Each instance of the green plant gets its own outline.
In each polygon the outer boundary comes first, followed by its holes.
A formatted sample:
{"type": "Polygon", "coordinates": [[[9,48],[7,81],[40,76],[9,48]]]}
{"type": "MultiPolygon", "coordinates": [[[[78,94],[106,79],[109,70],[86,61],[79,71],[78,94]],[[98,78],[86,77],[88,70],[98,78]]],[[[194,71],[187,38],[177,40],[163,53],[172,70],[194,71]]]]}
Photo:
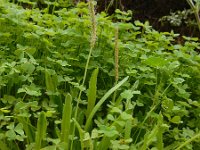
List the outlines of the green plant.
{"type": "Polygon", "coordinates": [[[41,112],[39,116],[37,124],[37,128],[35,142],[35,148],[36,150],[40,150],[42,146],[40,145],[42,145],[42,141],[44,140],[46,136],[47,122],[46,117],[44,112],[41,112]]]}
{"type": "Polygon", "coordinates": [[[72,106],[72,98],[70,94],[67,94],[65,99],[65,103],[63,108],[63,112],[61,124],[61,131],[60,140],[61,142],[65,142],[66,146],[65,146],[67,150],[69,147],[69,137],[71,120],[72,106]]]}
{"type": "MultiPolygon", "coordinates": [[[[91,0],[88,2],[89,8],[89,12],[91,19],[91,32],[90,47],[89,53],[87,58],[87,62],[86,63],[83,77],[82,86],[84,86],[86,78],[89,65],[90,60],[92,53],[93,50],[95,46],[97,35],[96,34],[97,28],[95,15],[94,6],[94,2],[95,1],[91,0]]],[[[77,115],[79,107],[79,104],[81,100],[81,96],[83,91],[82,88],[79,93],[77,104],[75,110],[76,108],[75,112],[74,119],[77,120],[77,115]]],[[[73,148],[73,141],[72,139],[71,148],[72,150],[73,148]]],[[[75,131],[74,131],[75,129],[73,128],[73,135],[75,131]]]]}
{"type": "Polygon", "coordinates": [[[78,3],[76,7],[70,8],[58,4],[55,8],[53,13],[49,12],[52,7],[39,9],[35,7],[30,9],[24,9],[21,3],[16,4],[1,0],[0,13],[0,110],[0,149],[25,149],[29,150],[36,149],[56,149],[60,150],[69,149],[162,149],[168,150],[173,149],[199,149],[199,116],[200,108],[199,95],[200,73],[199,69],[200,57],[197,51],[200,47],[199,38],[183,37],[183,43],[179,44],[175,42],[179,35],[172,32],[158,32],[151,27],[148,22],[142,23],[136,20],[133,24],[127,22],[130,18],[131,12],[123,12],[117,9],[115,15],[109,17],[105,12],[94,14],[94,6],[92,0],[88,3],[78,3]]]}
{"type": "Polygon", "coordinates": [[[187,25],[189,25],[193,22],[189,21],[189,19],[190,15],[194,12],[189,9],[187,10],[172,12],[170,12],[170,15],[166,16],[164,16],[160,19],[158,20],[161,22],[166,22],[166,21],[170,23],[172,26],[177,26],[175,27],[179,26],[184,23],[187,25]]]}

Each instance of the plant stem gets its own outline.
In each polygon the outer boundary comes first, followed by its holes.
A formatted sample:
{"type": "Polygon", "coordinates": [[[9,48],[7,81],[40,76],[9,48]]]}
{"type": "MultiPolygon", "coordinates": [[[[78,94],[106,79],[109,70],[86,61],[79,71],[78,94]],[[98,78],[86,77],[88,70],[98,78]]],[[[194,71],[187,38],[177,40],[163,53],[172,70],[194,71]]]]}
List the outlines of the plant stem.
{"type": "MultiPolygon", "coordinates": [[[[119,76],[119,32],[118,25],[115,30],[115,86],[118,82],[119,76]]],[[[114,102],[116,98],[117,92],[116,90],[113,95],[112,101],[114,102]]]]}
{"type": "Polygon", "coordinates": [[[200,133],[198,133],[198,134],[189,139],[182,144],[177,148],[174,150],[179,150],[194,140],[199,137],[200,137],[200,133]]]}
{"type": "MultiPolygon", "coordinates": [[[[93,50],[95,46],[96,40],[96,29],[97,31],[95,15],[93,0],[89,0],[88,3],[89,5],[89,9],[91,21],[91,36],[90,45],[90,49],[86,64],[83,78],[82,85],[83,86],[84,86],[87,74],[87,72],[91,56],[93,50]]],[[[80,90],[78,98],[76,107],[74,117],[75,120],[77,120],[77,116],[80,102],[81,101],[81,97],[83,90],[80,90]]],[[[71,149],[73,149],[73,139],[75,132],[75,125],[73,125],[72,132],[72,137],[73,135],[72,139],[71,144],[71,149]]]]}
{"type": "Polygon", "coordinates": [[[187,2],[190,6],[195,16],[197,23],[199,31],[200,31],[200,21],[199,12],[198,3],[195,4],[197,5],[194,4],[192,0],[186,0],[187,2]]]}

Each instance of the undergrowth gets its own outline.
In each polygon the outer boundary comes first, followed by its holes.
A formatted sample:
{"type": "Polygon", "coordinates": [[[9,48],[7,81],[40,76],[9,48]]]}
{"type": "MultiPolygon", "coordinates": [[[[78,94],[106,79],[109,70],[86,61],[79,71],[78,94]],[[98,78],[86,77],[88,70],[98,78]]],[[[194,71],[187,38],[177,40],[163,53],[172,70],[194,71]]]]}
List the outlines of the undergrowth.
{"type": "Polygon", "coordinates": [[[148,22],[143,23],[136,21],[132,24],[128,22],[131,12],[123,12],[119,10],[112,16],[107,16],[106,13],[95,14],[95,4],[92,0],[87,3],[78,3],[76,7],[70,8],[63,3],[49,2],[49,7],[40,10],[34,2],[28,1],[31,8],[22,7],[22,3],[13,3],[1,0],[0,13],[0,129],[0,149],[5,150],[48,150],[87,149],[102,150],[111,149],[116,150],[120,149],[141,150],[151,149],[156,150],[198,150],[200,146],[200,96],[199,92],[200,88],[200,58],[199,54],[200,44],[197,38],[183,37],[184,42],[179,44],[175,41],[179,35],[172,32],[159,33],[150,26],[148,22]]]}

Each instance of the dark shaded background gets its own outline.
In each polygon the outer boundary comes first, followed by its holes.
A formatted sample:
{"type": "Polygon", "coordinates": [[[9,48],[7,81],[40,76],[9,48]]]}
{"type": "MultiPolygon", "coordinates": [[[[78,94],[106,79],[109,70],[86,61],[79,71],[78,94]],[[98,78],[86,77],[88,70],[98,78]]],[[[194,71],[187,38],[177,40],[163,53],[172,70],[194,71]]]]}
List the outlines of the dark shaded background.
{"type": "MultiPolygon", "coordinates": [[[[173,26],[166,22],[164,24],[160,22],[159,21],[160,18],[167,15],[170,15],[170,12],[174,12],[179,10],[181,11],[186,9],[190,9],[190,7],[186,1],[187,0],[114,0],[114,1],[113,5],[109,8],[108,13],[111,15],[115,10],[117,8],[121,10],[132,10],[133,12],[133,16],[132,21],[137,20],[144,22],[148,20],[150,23],[156,30],[161,31],[169,31],[174,30],[174,32],[179,33],[182,35],[193,36],[199,36],[199,32],[197,27],[196,26],[190,27],[183,23],[181,26],[177,27],[173,26]]],[[[97,8],[98,12],[103,11],[107,8],[111,0],[98,0],[97,3],[97,8]]],[[[189,16],[192,17],[189,19],[195,19],[193,15],[189,16]]]]}

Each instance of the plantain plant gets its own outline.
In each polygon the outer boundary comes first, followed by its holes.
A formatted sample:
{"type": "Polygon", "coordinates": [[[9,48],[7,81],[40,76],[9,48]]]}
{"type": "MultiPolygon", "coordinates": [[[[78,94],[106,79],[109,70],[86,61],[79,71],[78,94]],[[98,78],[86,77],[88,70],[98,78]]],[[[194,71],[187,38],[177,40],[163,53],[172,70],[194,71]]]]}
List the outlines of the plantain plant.
{"type": "Polygon", "coordinates": [[[51,1],[45,0],[42,7],[35,5],[35,1],[18,1],[17,3],[0,0],[0,130],[0,149],[25,149],[29,150],[36,149],[46,150],[51,149],[65,150],[82,149],[158,149],[162,150],[179,149],[199,149],[199,112],[200,108],[199,97],[200,74],[199,69],[200,58],[198,51],[200,46],[199,39],[183,36],[183,43],[179,44],[176,39],[180,36],[173,32],[159,32],[153,29],[148,22],[133,21],[134,23],[128,22],[131,18],[131,12],[117,10],[113,16],[109,16],[104,12],[96,13],[94,1],[82,2],[71,8],[64,5],[65,1],[51,1]],[[35,7],[28,7],[29,3],[35,7]]]}

